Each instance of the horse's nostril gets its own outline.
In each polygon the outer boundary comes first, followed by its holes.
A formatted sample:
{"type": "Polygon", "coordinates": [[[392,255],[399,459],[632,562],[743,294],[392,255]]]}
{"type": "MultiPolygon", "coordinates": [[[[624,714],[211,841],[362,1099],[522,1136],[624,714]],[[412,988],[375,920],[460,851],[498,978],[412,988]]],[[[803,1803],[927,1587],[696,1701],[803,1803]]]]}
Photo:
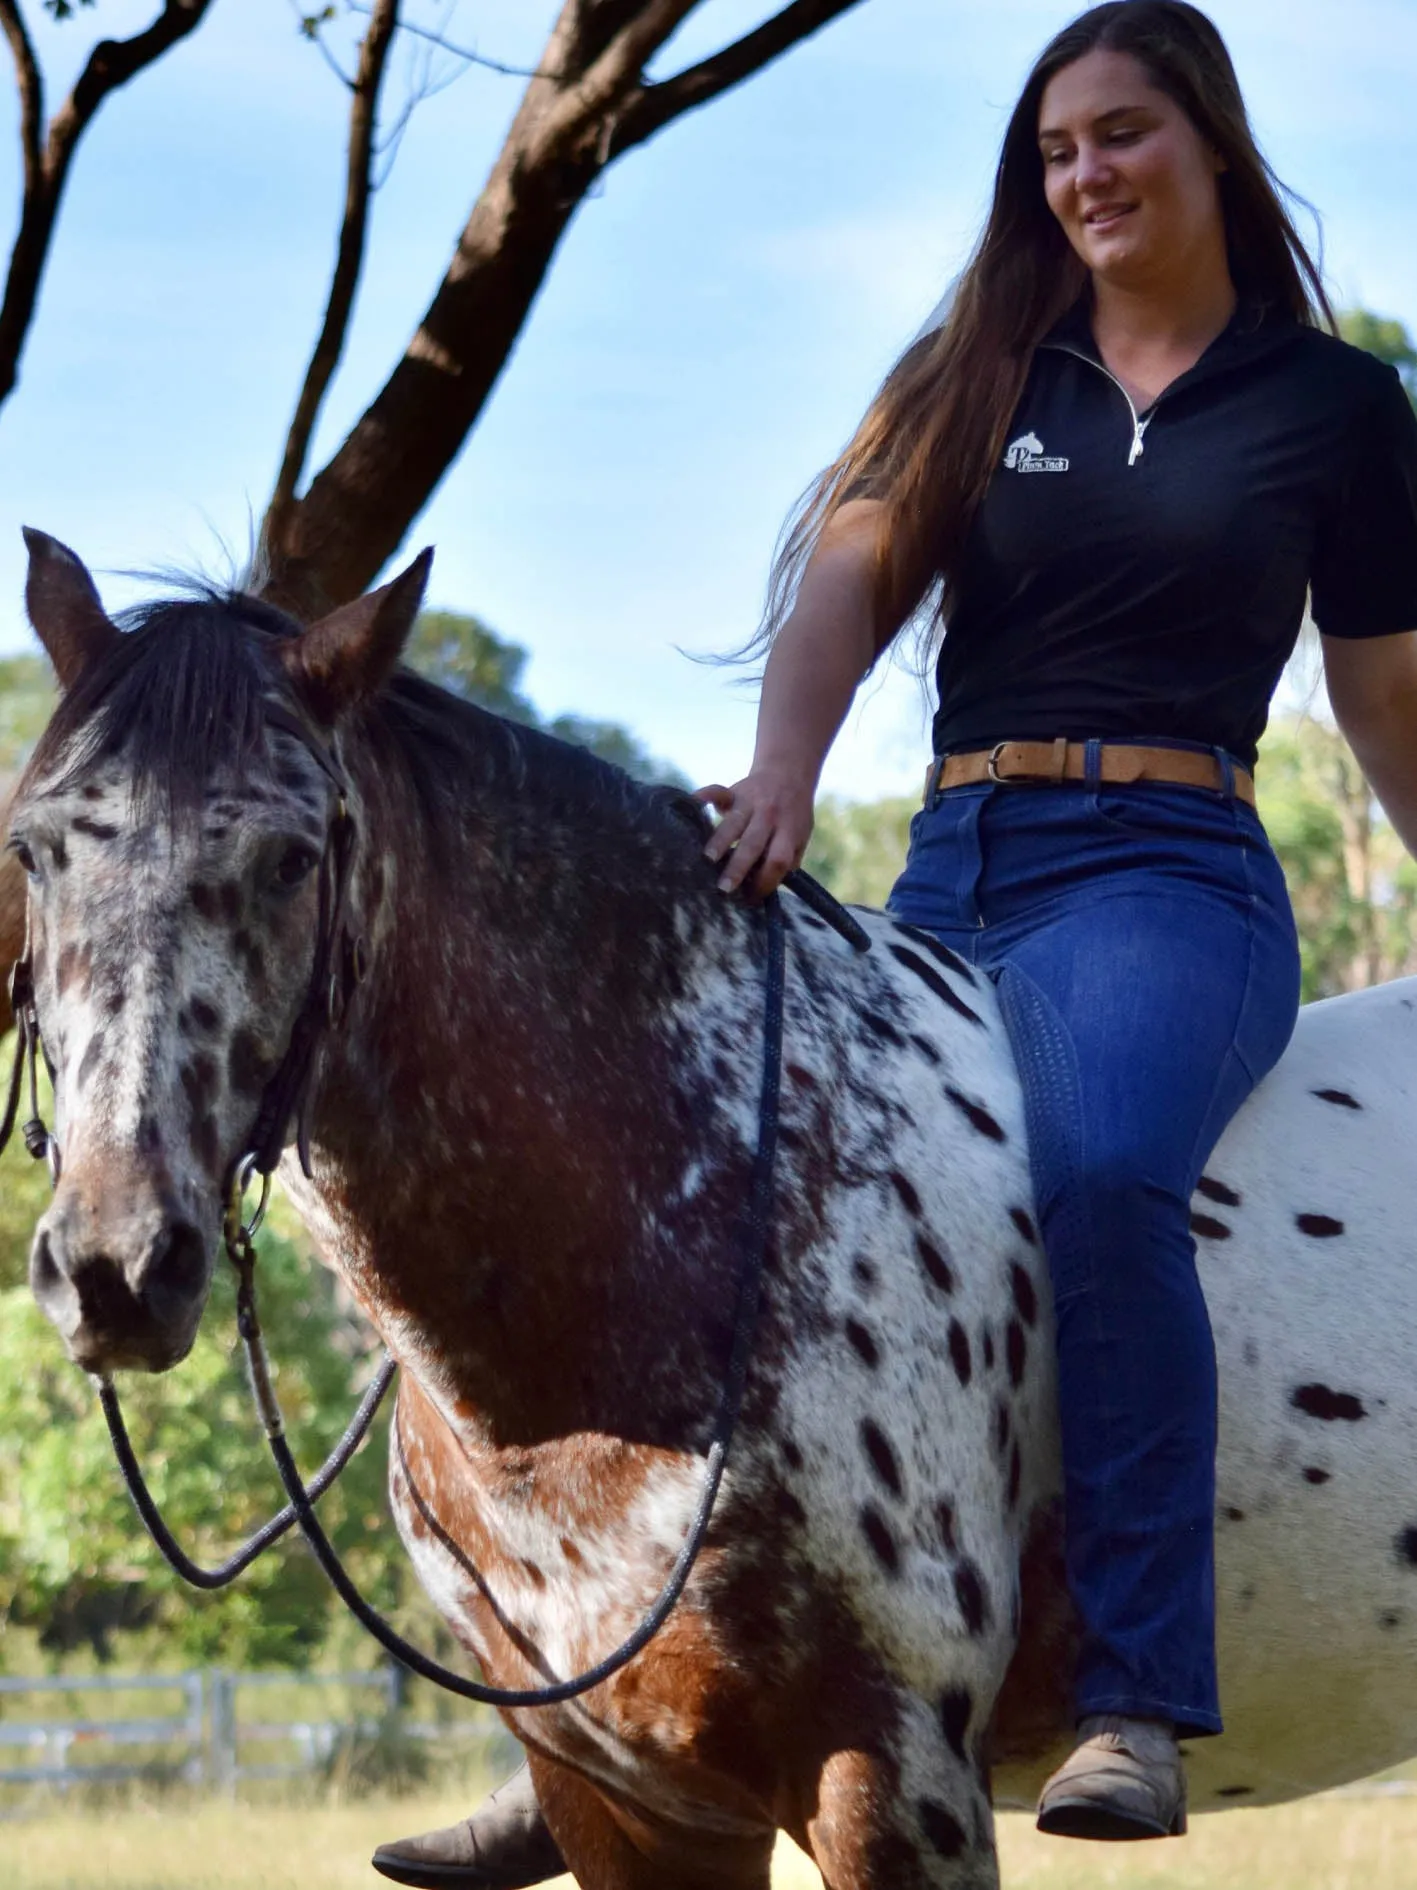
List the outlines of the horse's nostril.
{"type": "Polygon", "coordinates": [[[164,1235],[155,1245],[145,1269],[141,1296],[149,1311],[158,1319],[186,1317],[205,1290],[208,1274],[206,1244],[199,1230],[191,1223],[178,1221],[169,1224],[164,1235]]]}
{"type": "Polygon", "coordinates": [[[45,1309],[64,1290],[66,1283],[62,1272],[54,1257],[48,1232],[41,1232],[36,1238],[31,1252],[30,1269],[31,1290],[37,1302],[45,1309]]]}
{"type": "Polygon", "coordinates": [[[34,1241],[29,1267],[35,1300],[59,1330],[74,1361],[91,1371],[126,1369],[163,1370],[183,1356],[192,1344],[209,1275],[205,1243],[197,1228],[184,1220],[170,1219],[159,1209],[150,1222],[156,1233],[136,1254],[129,1251],[121,1224],[102,1240],[97,1229],[80,1224],[77,1236],[72,1201],[55,1209],[34,1241]]]}
{"type": "Polygon", "coordinates": [[[68,1278],[77,1296],[83,1325],[93,1331],[125,1331],[133,1320],[134,1303],[120,1265],[107,1254],[98,1253],[71,1262],[68,1278]]]}

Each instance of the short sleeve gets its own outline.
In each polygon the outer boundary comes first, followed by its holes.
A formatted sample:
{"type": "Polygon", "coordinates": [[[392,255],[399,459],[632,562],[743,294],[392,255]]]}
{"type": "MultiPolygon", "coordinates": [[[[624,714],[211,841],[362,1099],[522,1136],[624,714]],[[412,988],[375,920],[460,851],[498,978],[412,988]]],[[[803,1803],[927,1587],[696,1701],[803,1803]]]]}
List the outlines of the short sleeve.
{"type": "Polygon", "coordinates": [[[1366,405],[1356,425],[1344,476],[1319,523],[1311,575],[1312,615],[1323,635],[1341,638],[1363,638],[1417,629],[1417,418],[1396,370],[1384,364],[1377,394],[1366,405]]]}

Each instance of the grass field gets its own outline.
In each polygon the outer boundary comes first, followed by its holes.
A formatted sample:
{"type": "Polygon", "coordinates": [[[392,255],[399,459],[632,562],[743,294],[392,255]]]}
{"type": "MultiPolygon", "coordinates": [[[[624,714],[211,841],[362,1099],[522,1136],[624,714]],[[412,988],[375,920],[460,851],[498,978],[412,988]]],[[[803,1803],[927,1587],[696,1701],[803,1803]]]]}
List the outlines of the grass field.
{"type": "MultiPolygon", "coordinates": [[[[43,1813],[0,1823],[0,1881],[7,1890],[373,1890],[382,1880],[369,1871],[366,1860],[378,1840],[449,1821],[468,1808],[461,1797],[385,1800],[340,1806],[238,1805],[211,1802],[105,1811],[43,1813]]],[[[1313,1890],[1417,1890],[1417,1799],[1329,1798],[1271,1811],[1234,1811],[1198,1818],[1184,1841],[1136,1846],[1096,1846],[1040,1839],[1021,1815],[1000,1819],[1004,1890],[1313,1890]]],[[[778,1852],[773,1890],[820,1890],[820,1878],[785,1841],[778,1852]]]]}

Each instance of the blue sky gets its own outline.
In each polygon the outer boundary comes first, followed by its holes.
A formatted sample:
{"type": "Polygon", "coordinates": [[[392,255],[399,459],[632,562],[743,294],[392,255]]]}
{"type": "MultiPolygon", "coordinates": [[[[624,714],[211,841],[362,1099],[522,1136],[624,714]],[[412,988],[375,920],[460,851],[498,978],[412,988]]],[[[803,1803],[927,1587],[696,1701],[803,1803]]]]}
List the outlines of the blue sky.
{"type": "MultiPolygon", "coordinates": [[[[752,82],[624,159],[579,213],[484,419],[408,541],[438,546],[431,600],[474,612],[533,652],[526,683],[540,707],[619,719],[697,780],[741,774],[752,746],[752,692],[679,653],[730,648],[753,629],[775,535],[794,497],[849,432],[876,383],[961,263],[983,209],[1002,126],[1029,61],[1075,8],[1034,0],[869,0],[752,82]]],[[[288,0],[216,0],[208,25],[103,110],[78,158],[20,388],[0,415],[0,651],[27,647],[19,523],[34,523],[70,542],[94,566],[113,605],[143,593],[122,571],[240,558],[264,503],[322,302],[341,189],[343,93],[294,29],[288,0]]],[[[1417,4],[1403,0],[1214,0],[1265,147],[1281,176],[1320,209],[1334,294],[1417,325],[1417,4]]],[[[378,387],[425,307],[517,99],[518,81],[474,69],[418,108],[375,208],[371,250],[351,344],[316,443],[317,465],[378,387]]],[[[862,799],[913,787],[923,767],[925,718],[919,684],[901,673],[869,687],[828,764],[826,787],[862,799]]],[[[449,34],[511,64],[532,62],[556,9],[553,0],[460,0],[449,34]]],[[[148,21],[156,0],[102,0],[70,26],[33,25],[56,97],[98,29],[125,34],[148,21]]],[[[665,64],[687,61],[763,19],[775,0],[707,0],[665,64]]],[[[14,99],[0,95],[0,205],[7,220],[19,191],[14,99]]]]}

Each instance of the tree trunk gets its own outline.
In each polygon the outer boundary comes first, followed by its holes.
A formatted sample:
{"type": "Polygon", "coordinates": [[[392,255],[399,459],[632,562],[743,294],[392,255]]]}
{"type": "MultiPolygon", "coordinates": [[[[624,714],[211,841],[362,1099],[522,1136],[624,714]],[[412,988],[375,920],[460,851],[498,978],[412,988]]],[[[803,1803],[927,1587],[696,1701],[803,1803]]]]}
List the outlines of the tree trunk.
{"type": "Polygon", "coordinates": [[[725,50],[659,83],[645,81],[644,66],[702,0],[567,0],[503,146],[459,240],[450,266],[408,348],[378,395],[302,498],[286,500],[266,518],[263,594],[306,618],[364,591],[394,551],[458,454],[507,361],[574,212],[606,165],[675,118],[729,89],[861,0],[796,0],[725,50]]]}

